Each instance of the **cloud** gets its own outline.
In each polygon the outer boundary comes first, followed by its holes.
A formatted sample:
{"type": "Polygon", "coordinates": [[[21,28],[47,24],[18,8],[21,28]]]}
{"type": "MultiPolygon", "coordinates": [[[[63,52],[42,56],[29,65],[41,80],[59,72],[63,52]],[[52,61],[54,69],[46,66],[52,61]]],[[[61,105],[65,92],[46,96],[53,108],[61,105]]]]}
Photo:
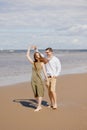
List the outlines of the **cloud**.
{"type": "Polygon", "coordinates": [[[82,24],[84,25],[78,24],[76,25],[75,25],[69,28],[70,31],[73,32],[86,31],[87,31],[87,24],[82,24]]]}
{"type": "Polygon", "coordinates": [[[72,43],[77,44],[79,44],[79,39],[76,38],[72,40],[72,43]]]}
{"type": "Polygon", "coordinates": [[[84,0],[36,0],[2,0],[4,1],[0,1],[0,46],[1,46],[5,47],[5,43],[9,47],[13,45],[13,47],[18,48],[22,46],[25,47],[27,46],[27,42],[29,41],[33,43],[37,43],[40,47],[44,47],[44,43],[48,44],[46,45],[51,45],[55,47],[62,48],[62,47],[67,48],[72,48],[74,43],[75,43],[75,45],[80,42],[80,43],[84,42],[84,48],[87,47],[86,45],[87,35],[87,2],[84,0]],[[81,41],[79,40],[78,42],[79,37],[83,38],[82,39],[81,41]],[[70,43],[67,42],[70,41],[70,43]],[[3,45],[1,44],[2,42],[3,44],[3,45]]]}
{"type": "Polygon", "coordinates": [[[85,13],[84,9],[80,11],[79,9],[79,12],[77,7],[80,7],[85,6],[84,2],[80,0],[78,4],[78,0],[74,0],[73,2],[70,0],[65,1],[55,0],[54,1],[50,0],[31,0],[8,0],[4,0],[1,5],[1,10],[4,12],[0,14],[0,23],[1,27],[2,25],[6,27],[7,26],[28,26],[36,27],[34,26],[43,27],[51,27],[55,28],[61,24],[59,23],[66,24],[73,23],[73,16],[75,21],[77,14],[79,18],[81,14],[81,13],[85,13]],[[73,9],[74,7],[74,11],[73,9]]]}

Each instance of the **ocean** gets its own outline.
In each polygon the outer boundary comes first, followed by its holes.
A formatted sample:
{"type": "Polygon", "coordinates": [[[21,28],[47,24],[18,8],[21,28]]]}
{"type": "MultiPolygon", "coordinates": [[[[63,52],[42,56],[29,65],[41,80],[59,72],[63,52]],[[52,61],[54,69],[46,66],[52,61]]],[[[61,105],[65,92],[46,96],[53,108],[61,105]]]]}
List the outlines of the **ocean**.
{"type": "MultiPolygon", "coordinates": [[[[1,50],[0,53],[0,86],[10,85],[12,84],[28,81],[30,81],[31,77],[31,72],[32,68],[30,63],[29,62],[26,57],[26,54],[27,50],[1,50]]],[[[60,59],[62,67],[62,71],[61,71],[60,75],[72,74],[79,73],[87,73],[87,50],[56,50],[58,49],[54,50],[54,52],[55,56],[56,56],[60,59]]],[[[44,54],[44,50],[39,50],[40,52],[44,54]]],[[[31,56],[33,56],[33,51],[31,51],[31,56]]]]}

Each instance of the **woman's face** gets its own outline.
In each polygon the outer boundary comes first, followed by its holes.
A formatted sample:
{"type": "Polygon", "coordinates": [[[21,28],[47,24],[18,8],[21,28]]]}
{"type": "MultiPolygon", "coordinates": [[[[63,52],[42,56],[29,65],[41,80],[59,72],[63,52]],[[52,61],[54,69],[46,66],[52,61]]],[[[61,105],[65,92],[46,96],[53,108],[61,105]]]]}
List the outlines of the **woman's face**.
{"type": "Polygon", "coordinates": [[[40,54],[38,53],[37,54],[36,52],[35,57],[37,60],[40,58],[40,54]]]}

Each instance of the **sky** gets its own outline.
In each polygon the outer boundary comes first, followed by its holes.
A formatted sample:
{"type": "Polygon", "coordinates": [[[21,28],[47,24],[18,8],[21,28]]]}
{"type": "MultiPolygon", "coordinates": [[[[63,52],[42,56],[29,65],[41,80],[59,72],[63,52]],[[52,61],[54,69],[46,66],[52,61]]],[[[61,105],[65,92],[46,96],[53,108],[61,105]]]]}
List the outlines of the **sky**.
{"type": "Polygon", "coordinates": [[[0,0],[0,49],[26,49],[29,47],[27,46],[35,45],[39,47],[37,48],[43,49],[49,47],[51,47],[55,49],[87,49],[87,0],[0,0]]]}

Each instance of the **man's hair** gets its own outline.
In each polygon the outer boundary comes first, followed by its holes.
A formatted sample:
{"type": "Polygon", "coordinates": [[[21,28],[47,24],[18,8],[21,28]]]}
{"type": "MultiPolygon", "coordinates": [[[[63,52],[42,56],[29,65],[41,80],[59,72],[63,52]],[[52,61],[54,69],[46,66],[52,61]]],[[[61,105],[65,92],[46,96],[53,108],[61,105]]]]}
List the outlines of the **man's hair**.
{"type": "Polygon", "coordinates": [[[50,50],[48,51],[53,52],[53,49],[49,47],[45,49],[45,51],[50,50]]]}

